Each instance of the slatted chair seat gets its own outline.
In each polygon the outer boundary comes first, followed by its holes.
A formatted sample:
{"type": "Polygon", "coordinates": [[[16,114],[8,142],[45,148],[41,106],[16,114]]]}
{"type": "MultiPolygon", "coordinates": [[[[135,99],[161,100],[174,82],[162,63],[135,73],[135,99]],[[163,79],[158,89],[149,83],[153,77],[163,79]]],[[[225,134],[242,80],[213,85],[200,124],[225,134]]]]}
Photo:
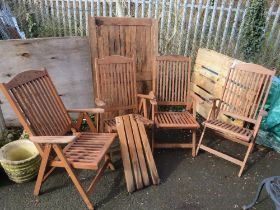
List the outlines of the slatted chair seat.
{"type": "Polygon", "coordinates": [[[214,120],[209,120],[204,122],[204,125],[209,128],[214,129],[214,130],[219,132],[229,134],[227,135],[232,135],[243,141],[247,142],[251,142],[250,141],[253,135],[253,131],[249,129],[234,125],[217,119],[212,119],[214,120]]]}
{"type": "Polygon", "coordinates": [[[91,133],[87,132],[82,132],[78,139],[78,140],[75,141],[64,150],[65,157],[74,168],[93,169],[97,169],[102,161],[104,156],[109,149],[115,137],[115,134],[106,133],[106,134],[91,133]]]}
{"type": "MultiPolygon", "coordinates": [[[[113,132],[117,132],[116,121],[115,119],[111,119],[107,120],[104,120],[105,128],[106,131],[113,132]]],[[[134,117],[138,119],[146,126],[151,126],[153,123],[153,121],[149,119],[142,116],[143,115],[133,114],[134,117]]]]}
{"type": "Polygon", "coordinates": [[[193,115],[188,112],[159,112],[155,114],[155,123],[158,128],[179,128],[194,129],[199,128],[199,125],[195,119],[193,115]]]}

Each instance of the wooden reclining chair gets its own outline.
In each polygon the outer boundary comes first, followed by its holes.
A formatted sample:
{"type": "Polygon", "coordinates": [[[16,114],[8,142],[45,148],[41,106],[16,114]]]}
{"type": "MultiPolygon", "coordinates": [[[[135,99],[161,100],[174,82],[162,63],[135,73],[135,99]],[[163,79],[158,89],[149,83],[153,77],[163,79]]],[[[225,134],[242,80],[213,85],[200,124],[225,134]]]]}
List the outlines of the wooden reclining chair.
{"type": "Polygon", "coordinates": [[[153,143],[153,148],[192,148],[192,156],[195,157],[196,139],[196,130],[200,127],[196,120],[196,107],[195,100],[190,93],[190,86],[191,64],[191,58],[182,56],[158,56],[156,59],[156,67],[153,74],[153,91],[156,96],[156,103],[152,102],[152,118],[155,122],[156,128],[189,129],[192,133],[192,143],[153,143]],[[183,106],[185,110],[181,112],[167,111],[158,111],[157,105],[162,106],[183,106]]]}
{"type": "Polygon", "coordinates": [[[212,99],[214,105],[209,113],[207,120],[204,123],[204,128],[198,145],[197,152],[201,149],[220,157],[240,166],[239,177],[241,176],[249,156],[253,149],[263,116],[267,113],[263,110],[265,105],[275,72],[255,64],[236,64],[231,68],[227,78],[224,90],[221,99],[216,98],[212,99]],[[202,143],[206,129],[213,131],[232,141],[243,145],[247,147],[247,151],[243,160],[238,159],[211,148],[202,143]],[[243,121],[243,126],[238,126],[226,121],[228,117],[243,121]]]}
{"type": "Polygon", "coordinates": [[[105,113],[101,115],[100,119],[98,121],[99,130],[101,131],[105,130],[107,132],[117,132],[115,118],[117,116],[128,114],[135,114],[139,113],[143,110],[143,115],[141,119],[145,125],[149,125],[153,122],[147,118],[147,114],[146,99],[153,100],[155,96],[151,95],[137,94],[136,83],[136,73],[135,60],[132,58],[125,57],[117,55],[112,56],[108,56],[100,59],[95,59],[95,71],[96,89],[96,93],[97,97],[95,101],[96,105],[105,109],[105,113]],[[138,104],[138,99],[140,100],[138,104]]]}
{"type": "Polygon", "coordinates": [[[66,110],[66,109],[53,84],[46,70],[41,71],[37,70],[31,70],[19,74],[12,79],[9,83],[1,83],[0,87],[5,96],[15,112],[20,122],[29,135],[31,140],[36,146],[40,153],[42,159],[34,191],[34,195],[38,195],[42,184],[54,170],[57,167],[65,168],[78,191],[89,209],[93,209],[93,205],[88,196],[95,186],[107,167],[114,168],[107,153],[109,148],[115,138],[115,134],[86,132],[77,133],[72,124],[68,112],[73,112],[90,113],[97,114],[105,111],[99,108],[85,109],[78,109],[66,110]],[[75,174],[73,169],[79,169],[96,170],[97,173],[86,192],[75,174]],[[50,155],[53,149],[56,157],[52,158],[50,155]],[[47,167],[50,167],[47,173],[47,167]]]}

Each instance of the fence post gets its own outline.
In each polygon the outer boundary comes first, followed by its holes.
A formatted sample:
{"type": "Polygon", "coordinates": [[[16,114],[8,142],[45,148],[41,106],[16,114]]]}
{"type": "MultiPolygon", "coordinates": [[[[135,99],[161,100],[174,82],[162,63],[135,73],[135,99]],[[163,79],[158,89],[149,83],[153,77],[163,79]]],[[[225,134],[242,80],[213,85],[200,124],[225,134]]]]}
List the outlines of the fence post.
{"type": "Polygon", "coordinates": [[[135,6],[135,18],[139,17],[138,16],[138,0],[135,0],[135,4],[134,2],[135,6]]]}
{"type": "Polygon", "coordinates": [[[195,30],[194,33],[193,42],[191,54],[193,55],[195,47],[196,47],[197,36],[200,23],[200,21],[202,9],[203,0],[200,0],[199,3],[197,15],[196,20],[195,30]]]}
{"type": "Polygon", "coordinates": [[[270,43],[276,29],[276,27],[278,24],[278,22],[280,14],[280,6],[279,6],[274,20],[270,34],[268,39],[267,44],[269,44],[270,43]]]}
{"type": "Polygon", "coordinates": [[[250,5],[250,0],[247,0],[246,3],[245,9],[242,17],[242,21],[239,31],[236,44],[234,51],[234,56],[236,55],[239,45],[240,39],[242,35],[243,29],[245,23],[245,19],[247,12],[248,8],[250,5]]]}
{"type": "Polygon", "coordinates": [[[189,17],[189,21],[188,25],[187,34],[185,48],[184,55],[187,55],[189,45],[190,33],[192,25],[193,14],[194,12],[195,0],[192,0],[191,9],[189,17]]]}
{"type": "Polygon", "coordinates": [[[184,27],[186,22],[186,14],[187,10],[188,0],[185,0],[184,5],[183,16],[183,20],[182,18],[181,24],[179,38],[178,54],[180,54],[180,53],[182,49],[182,39],[184,31],[184,27]]]}
{"type": "Polygon", "coordinates": [[[233,25],[229,41],[229,44],[231,44],[233,40],[234,36],[235,35],[238,22],[240,12],[240,8],[242,3],[242,0],[239,0],[238,3],[235,16],[233,25]]]}
{"type": "Polygon", "coordinates": [[[152,14],[152,0],[149,0],[148,13],[148,18],[151,18],[152,14]]]}
{"type": "Polygon", "coordinates": [[[229,24],[231,16],[232,10],[234,4],[234,0],[231,0],[229,8],[227,17],[226,22],[226,24],[224,30],[221,44],[220,48],[220,52],[222,52],[224,47],[225,42],[227,33],[228,32],[229,24]]]}
{"type": "Polygon", "coordinates": [[[86,26],[86,36],[88,36],[88,18],[89,12],[88,14],[89,9],[88,4],[88,0],[85,0],[85,6],[84,4],[85,8],[84,6],[85,10],[85,20],[86,24],[85,22],[86,26]]]}
{"type": "Polygon", "coordinates": [[[221,27],[224,13],[224,11],[227,0],[223,0],[222,5],[220,11],[219,19],[218,20],[218,24],[215,37],[214,45],[214,49],[217,50],[217,44],[219,39],[221,27]]]}
{"type": "Polygon", "coordinates": [[[58,31],[60,38],[61,36],[61,23],[60,19],[59,6],[59,2],[60,1],[56,0],[56,17],[58,21],[57,25],[58,23],[58,31]]]}
{"type": "Polygon", "coordinates": [[[162,50],[164,49],[162,48],[163,42],[163,36],[164,26],[165,16],[165,12],[166,0],[163,0],[162,3],[162,14],[161,19],[160,34],[160,38],[159,47],[163,49],[162,50]]]}
{"type": "Polygon", "coordinates": [[[155,17],[157,20],[158,16],[158,0],[155,0],[155,17]]]}
{"type": "Polygon", "coordinates": [[[63,22],[64,36],[66,36],[66,24],[65,9],[65,1],[63,0],[62,3],[61,7],[62,5],[62,14],[63,22]]]}
{"type": "Polygon", "coordinates": [[[77,25],[77,19],[76,4],[76,0],[73,0],[73,9],[74,21],[75,35],[76,37],[78,32],[77,25]]]}
{"type": "Polygon", "coordinates": [[[68,11],[67,9],[68,13],[67,14],[68,18],[68,22],[69,32],[70,36],[72,36],[72,23],[71,19],[72,19],[71,15],[71,11],[70,0],[67,0],[67,7],[68,11]]]}
{"type": "Polygon", "coordinates": [[[172,11],[174,3],[174,0],[170,0],[169,3],[169,10],[168,14],[167,27],[166,37],[169,38],[170,28],[172,16],[172,11]]]}
{"type": "Polygon", "coordinates": [[[215,0],[214,7],[212,13],[211,21],[209,30],[207,40],[207,46],[205,47],[209,48],[211,39],[212,38],[212,34],[215,20],[217,8],[218,0],[215,0]]]}
{"type": "Polygon", "coordinates": [[[141,13],[142,11],[141,17],[144,18],[145,14],[145,0],[142,0],[142,9],[141,13]]]}
{"type": "Polygon", "coordinates": [[[265,25],[264,34],[266,33],[268,28],[271,15],[273,11],[273,9],[275,5],[275,0],[273,0],[271,4],[270,8],[268,12],[265,25]]]}
{"type": "Polygon", "coordinates": [[[202,43],[203,45],[205,31],[207,26],[208,14],[209,14],[210,2],[212,0],[207,0],[205,12],[204,17],[202,28],[200,39],[199,47],[201,47],[202,43]]]}

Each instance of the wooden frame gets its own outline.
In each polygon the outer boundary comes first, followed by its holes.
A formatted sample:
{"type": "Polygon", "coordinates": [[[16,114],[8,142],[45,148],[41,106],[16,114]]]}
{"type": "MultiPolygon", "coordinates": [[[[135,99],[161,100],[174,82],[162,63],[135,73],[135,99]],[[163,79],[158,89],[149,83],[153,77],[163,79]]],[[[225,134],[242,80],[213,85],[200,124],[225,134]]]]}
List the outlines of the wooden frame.
{"type": "MultiPolygon", "coordinates": [[[[42,159],[34,191],[34,195],[39,195],[42,184],[57,167],[65,168],[78,191],[89,209],[93,209],[93,205],[90,201],[88,196],[92,191],[107,167],[114,168],[107,153],[110,147],[115,138],[116,134],[108,134],[83,132],[79,133],[73,126],[68,112],[80,112],[83,116],[88,116],[88,113],[97,114],[104,112],[104,110],[99,108],[95,109],[75,109],[67,110],[57,92],[46,70],[31,70],[19,74],[12,79],[9,83],[1,83],[0,86],[2,91],[15,112],[20,122],[29,135],[30,139],[36,146],[40,153],[42,159]],[[96,170],[97,173],[86,192],[75,174],[73,169],[83,169],[96,170]],[[52,149],[56,155],[55,159],[50,157],[52,149]],[[71,131],[74,133],[70,136],[64,136],[71,131]],[[66,145],[62,150],[62,144],[66,145]]],[[[90,118],[88,122],[92,131],[96,130],[90,118]]],[[[79,125],[81,120],[77,120],[79,125]]]]}
{"type": "Polygon", "coordinates": [[[255,64],[234,64],[230,70],[226,80],[226,82],[221,99],[216,98],[210,99],[213,101],[213,105],[204,124],[204,128],[198,145],[197,152],[201,149],[220,157],[240,166],[240,170],[238,176],[240,177],[242,174],[249,156],[253,149],[263,116],[267,114],[264,110],[264,106],[266,102],[275,72],[255,64]],[[213,131],[232,141],[243,145],[248,148],[243,160],[236,159],[228,155],[213,149],[202,143],[206,129],[213,131]],[[228,116],[234,119],[240,120],[244,123],[240,126],[228,123],[223,117],[228,116]]]}
{"type": "Polygon", "coordinates": [[[155,98],[151,95],[137,94],[136,89],[136,80],[135,59],[117,55],[112,56],[107,56],[103,58],[95,60],[96,95],[97,97],[95,101],[97,106],[101,107],[105,109],[105,113],[101,115],[99,120],[98,125],[101,131],[105,130],[109,132],[116,132],[116,123],[114,117],[125,114],[129,114],[134,113],[134,114],[143,112],[142,121],[146,124],[153,124],[147,117],[147,109],[146,100],[149,99],[151,100],[155,98]]]}
{"type": "MultiPolygon", "coordinates": [[[[158,53],[158,22],[156,19],[142,18],[135,18],[123,17],[119,18],[105,17],[89,17],[89,39],[91,52],[91,56],[93,76],[93,81],[95,81],[95,59],[113,55],[118,55],[135,58],[136,65],[136,69],[137,91],[141,93],[147,93],[151,89],[152,71],[155,58],[158,53]]],[[[96,87],[94,83],[94,91],[96,91],[96,87]]]]}
{"type": "Polygon", "coordinates": [[[191,61],[191,57],[177,56],[158,56],[156,59],[156,65],[155,69],[153,73],[153,91],[156,96],[156,102],[153,103],[152,110],[152,118],[155,122],[156,128],[165,128],[186,129],[190,129],[192,132],[192,144],[181,143],[183,144],[176,143],[166,144],[153,143],[153,148],[192,148],[192,156],[195,157],[196,139],[196,129],[199,128],[199,124],[195,121],[196,115],[196,105],[195,100],[192,96],[190,92],[191,61]],[[168,106],[184,106],[187,111],[179,112],[166,112],[158,111],[157,105],[168,106]]]}
{"type": "Polygon", "coordinates": [[[155,185],[159,184],[160,181],[155,163],[152,153],[148,138],[143,122],[139,120],[137,116],[130,114],[131,115],[117,116],[116,119],[118,135],[120,140],[121,153],[125,176],[126,184],[128,192],[132,192],[137,189],[141,189],[145,186],[149,186],[151,182],[155,185]]]}

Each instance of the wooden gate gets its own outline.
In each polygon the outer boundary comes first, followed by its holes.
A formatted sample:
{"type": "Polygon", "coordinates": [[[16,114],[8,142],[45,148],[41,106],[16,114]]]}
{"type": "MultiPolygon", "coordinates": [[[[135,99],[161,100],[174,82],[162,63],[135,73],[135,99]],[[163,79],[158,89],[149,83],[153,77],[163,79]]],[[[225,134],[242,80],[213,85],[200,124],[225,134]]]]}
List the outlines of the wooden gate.
{"type": "MultiPolygon", "coordinates": [[[[112,55],[120,55],[129,57],[133,57],[136,59],[137,85],[137,89],[139,93],[147,93],[151,88],[153,63],[158,53],[158,23],[156,19],[140,18],[122,18],[100,17],[89,17],[89,36],[91,55],[93,74],[93,79],[95,74],[94,63],[95,58],[101,58],[112,55]]],[[[95,85],[94,86],[94,90],[96,90],[95,85]]]]}

